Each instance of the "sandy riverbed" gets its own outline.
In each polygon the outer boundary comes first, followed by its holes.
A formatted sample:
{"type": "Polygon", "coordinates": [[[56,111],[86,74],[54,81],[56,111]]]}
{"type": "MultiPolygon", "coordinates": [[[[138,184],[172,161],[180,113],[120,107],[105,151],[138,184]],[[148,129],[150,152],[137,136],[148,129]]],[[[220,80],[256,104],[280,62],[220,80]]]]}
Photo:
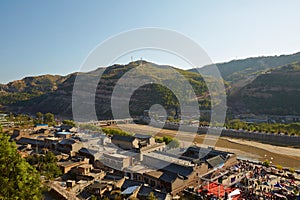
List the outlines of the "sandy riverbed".
{"type": "MultiPolygon", "coordinates": [[[[258,142],[222,137],[211,137],[205,139],[205,135],[198,135],[186,132],[180,132],[180,141],[184,144],[192,144],[185,141],[191,141],[195,144],[201,146],[215,146],[216,149],[227,151],[235,153],[242,158],[254,160],[264,161],[267,157],[270,161],[272,157],[274,159],[272,161],[274,165],[281,165],[285,167],[292,167],[296,169],[300,169],[300,149],[297,148],[283,147],[273,145],[265,144],[258,142]]],[[[136,133],[149,134],[157,136],[162,136],[166,135],[174,137],[176,135],[177,131],[162,129],[157,128],[145,125],[127,124],[119,124],[117,127],[125,131],[136,133]]]]}

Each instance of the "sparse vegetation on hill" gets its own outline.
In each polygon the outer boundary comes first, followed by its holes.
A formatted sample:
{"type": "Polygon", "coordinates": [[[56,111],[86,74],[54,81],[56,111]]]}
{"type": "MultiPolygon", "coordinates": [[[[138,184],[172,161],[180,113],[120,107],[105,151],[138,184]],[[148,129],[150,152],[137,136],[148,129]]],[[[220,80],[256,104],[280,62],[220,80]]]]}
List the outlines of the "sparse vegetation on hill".
{"type": "Polygon", "coordinates": [[[232,109],[236,112],[250,112],[256,114],[284,115],[300,115],[300,106],[299,102],[300,96],[300,62],[296,62],[298,63],[293,63],[267,71],[266,73],[260,75],[252,82],[244,87],[239,91],[235,94],[229,96],[229,103],[232,109]]]}
{"type": "MultiPolygon", "coordinates": [[[[229,62],[223,63],[218,63],[217,66],[221,74],[225,80],[232,83],[248,77],[252,75],[256,76],[260,74],[261,72],[291,63],[300,61],[300,52],[294,54],[288,55],[274,56],[270,56],[256,57],[238,60],[233,60],[229,62]]],[[[209,70],[210,66],[211,65],[209,65],[202,68],[198,69],[205,74],[205,71],[209,70]]]]}
{"type": "MultiPolygon", "coordinates": [[[[85,89],[90,87],[90,80],[94,80],[99,82],[96,92],[95,106],[98,119],[107,119],[112,118],[111,103],[111,99],[113,91],[120,78],[124,78],[124,74],[128,75],[125,86],[121,90],[128,93],[131,85],[137,84],[145,79],[149,80],[153,80],[153,84],[147,84],[137,88],[132,94],[129,104],[129,109],[132,116],[140,115],[154,104],[160,104],[169,112],[175,111],[179,106],[178,98],[183,99],[187,103],[198,101],[200,109],[210,110],[211,104],[209,93],[205,81],[212,83],[219,81],[211,77],[207,77],[204,82],[204,78],[193,70],[185,70],[163,65],[159,65],[145,61],[136,61],[125,65],[120,65],[116,64],[106,68],[100,68],[90,72],[84,73],[74,73],[67,76],[54,76],[48,75],[36,77],[30,77],[4,85],[0,85],[0,104],[5,110],[15,112],[32,114],[38,112],[46,113],[50,112],[54,114],[70,118],[72,117],[72,94],[74,82],[77,75],[83,80],[82,89],[77,93],[87,96],[92,95],[85,89]],[[184,87],[184,81],[175,76],[175,72],[179,72],[189,82],[193,89],[193,91],[187,88],[184,90],[188,93],[195,92],[196,99],[192,99],[189,95],[182,95],[177,98],[171,90],[163,85],[168,81],[175,87],[176,92],[184,87]],[[141,63],[145,67],[141,69],[135,70],[141,63]],[[101,79],[98,81],[99,75],[103,72],[101,79]]],[[[262,114],[285,115],[300,115],[300,107],[298,103],[300,97],[299,88],[300,84],[299,71],[300,53],[289,55],[261,57],[230,61],[230,62],[217,64],[221,74],[227,82],[224,83],[227,91],[229,109],[230,113],[247,113],[262,114]]],[[[198,70],[204,74],[211,66],[206,66],[198,70]]],[[[86,102],[82,101],[83,107],[86,102]]]]}
{"type": "MultiPolygon", "coordinates": [[[[72,117],[72,94],[74,82],[77,74],[84,81],[82,87],[84,91],[77,91],[83,95],[86,95],[86,88],[88,88],[90,83],[89,80],[97,79],[100,71],[104,71],[97,88],[96,93],[96,110],[98,117],[106,119],[112,117],[111,106],[111,95],[116,84],[123,75],[128,72],[129,76],[126,82],[129,86],[137,84],[144,79],[148,79],[160,84],[148,84],[137,89],[132,96],[130,102],[130,113],[133,115],[141,115],[144,109],[148,109],[153,104],[158,103],[164,106],[168,110],[174,110],[178,105],[178,101],[174,94],[167,87],[161,86],[167,81],[174,81],[173,86],[176,86],[176,90],[182,90],[184,86],[184,81],[175,77],[176,73],[182,74],[193,88],[197,97],[201,108],[210,109],[210,102],[207,88],[203,78],[199,74],[182,70],[168,66],[158,65],[149,62],[143,61],[143,68],[133,71],[129,71],[140,65],[140,60],[126,65],[116,65],[106,68],[100,68],[92,72],[84,73],[72,74],[64,77],[52,76],[31,77],[5,85],[0,88],[1,93],[0,98],[0,102],[7,110],[30,113],[40,112],[45,113],[51,112],[51,113],[63,116],[72,117]]],[[[186,102],[193,101],[197,101],[197,99],[190,100],[185,94],[179,97],[186,100],[186,102]]],[[[214,78],[208,78],[213,84],[214,78]]],[[[129,89],[124,86],[124,91],[129,89]]]]}
{"type": "Polygon", "coordinates": [[[63,82],[68,77],[48,75],[42,75],[44,76],[31,77],[27,77],[21,80],[11,82],[6,85],[0,85],[0,92],[1,96],[0,100],[0,104],[13,104],[20,103],[23,101],[29,100],[42,95],[48,93],[55,91],[63,82]]]}

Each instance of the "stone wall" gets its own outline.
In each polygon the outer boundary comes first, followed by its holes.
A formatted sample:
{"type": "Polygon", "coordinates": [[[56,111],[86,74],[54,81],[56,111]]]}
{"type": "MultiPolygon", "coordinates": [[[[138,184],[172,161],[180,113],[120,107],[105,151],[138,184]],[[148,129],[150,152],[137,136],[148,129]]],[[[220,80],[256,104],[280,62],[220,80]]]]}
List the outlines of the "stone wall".
{"type": "MultiPolygon", "coordinates": [[[[233,130],[222,130],[222,131],[221,136],[235,138],[241,139],[252,140],[275,145],[287,146],[300,147],[300,136],[280,135],[282,134],[273,133],[275,134],[269,133],[251,132],[247,131],[233,130]]],[[[193,127],[186,125],[181,125],[180,127],[181,131],[194,132],[195,127],[193,127]]],[[[206,134],[208,130],[208,128],[206,127],[199,127],[198,130],[198,134],[206,134]]],[[[178,126],[165,124],[163,128],[173,130],[178,130],[178,126]]],[[[214,128],[210,128],[209,133],[213,135],[217,135],[219,134],[221,130],[216,129],[214,128]]]]}

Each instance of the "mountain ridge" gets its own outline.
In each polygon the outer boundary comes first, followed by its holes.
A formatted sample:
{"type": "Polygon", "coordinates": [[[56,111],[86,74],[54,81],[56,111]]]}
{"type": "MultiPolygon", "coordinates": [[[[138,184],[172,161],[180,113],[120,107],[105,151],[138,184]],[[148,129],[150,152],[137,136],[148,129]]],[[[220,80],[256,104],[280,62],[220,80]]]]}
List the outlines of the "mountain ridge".
{"type": "MultiPolygon", "coordinates": [[[[45,113],[50,112],[60,115],[69,117],[72,116],[72,94],[74,83],[77,77],[83,80],[97,80],[100,73],[103,73],[100,80],[98,80],[98,86],[96,92],[96,105],[97,113],[106,117],[111,117],[110,100],[114,87],[120,78],[129,71],[137,67],[141,63],[137,62],[132,62],[126,65],[117,65],[117,64],[104,68],[98,68],[90,72],[73,73],[66,76],[53,76],[49,75],[33,77],[27,77],[21,80],[15,81],[3,86],[0,86],[0,104],[2,104],[4,109],[8,111],[29,113],[33,114],[40,111],[45,113]]],[[[165,88],[155,85],[154,89],[149,86],[140,88],[139,92],[145,95],[134,94],[139,98],[132,101],[141,101],[145,103],[146,107],[141,103],[136,103],[140,106],[133,106],[132,110],[133,114],[141,114],[144,109],[149,109],[150,103],[148,102],[155,102],[164,104],[168,108],[174,107],[176,99],[172,93],[171,93],[165,88]],[[153,95],[151,100],[145,93],[154,90],[148,94],[153,95]],[[157,91],[156,96],[154,91],[157,91]],[[166,102],[168,98],[168,104],[166,102]]],[[[154,64],[149,62],[143,61],[143,63],[146,67],[141,71],[136,71],[134,76],[127,81],[137,81],[138,82],[149,69],[152,74],[148,77],[162,82],[167,80],[168,76],[173,76],[165,70],[171,67],[170,66],[154,64]],[[159,76],[155,76],[155,72],[158,75],[162,73],[168,73],[163,79],[159,76]]],[[[202,77],[198,74],[175,68],[171,68],[173,72],[178,71],[190,80],[192,85],[200,92],[199,96],[206,96],[201,92],[208,92],[202,77]]],[[[89,88],[89,81],[83,81],[83,85],[82,88],[89,88]]],[[[83,94],[92,95],[84,91],[78,91],[83,94]]],[[[209,106],[207,102],[204,102],[205,106],[209,106]]]]}
{"type": "Polygon", "coordinates": [[[298,102],[300,98],[300,62],[295,62],[286,65],[277,67],[270,70],[262,74],[255,78],[252,82],[245,86],[239,91],[229,96],[229,100],[230,106],[236,113],[238,109],[240,112],[247,112],[249,109],[253,114],[284,115],[300,115],[300,106],[298,106],[298,102]]]}
{"type": "MultiPolygon", "coordinates": [[[[17,112],[34,113],[39,111],[44,112],[53,112],[60,115],[67,116],[72,116],[72,94],[73,86],[77,76],[98,81],[100,85],[97,89],[96,94],[97,99],[96,103],[98,111],[105,116],[111,117],[111,111],[106,108],[110,107],[110,97],[114,87],[120,78],[125,74],[131,70],[142,64],[153,73],[152,78],[163,83],[167,77],[173,74],[163,70],[169,68],[174,70],[185,76],[190,81],[198,96],[197,98],[201,108],[210,108],[209,95],[203,77],[192,70],[185,70],[167,65],[161,65],[146,61],[132,61],[127,64],[116,64],[106,67],[101,67],[89,72],[76,72],[65,76],[55,75],[44,75],[25,78],[5,84],[0,84],[0,104],[2,108],[8,111],[17,112]],[[154,74],[160,75],[164,72],[166,77],[162,79],[154,74]],[[102,74],[102,79],[98,80],[99,73],[102,74]]],[[[300,68],[298,67],[300,60],[300,52],[291,55],[271,56],[254,57],[241,60],[233,60],[225,63],[217,64],[223,78],[226,74],[228,83],[225,78],[225,84],[230,112],[236,113],[277,114],[300,114],[300,109],[296,108],[296,112],[284,106],[276,98],[282,99],[281,95],[272,94],[271,100],[278,103],[269,104],[263,100],[270,94],[262,89],[257,83],[266,84],[266,88],[278,88],[278,80],[288,75],[287,71],[291,71],[292,75],[285,82],[281,80],[280,84],[291,83],[288,87],[280,90],[282,94],[290,97],[294,103],[300,96],[292,83],[297,83],[298,79],[300,80],[300,68]],[[262,80],[267,80],[267,76],[271,77],[269,82],[263,83],[262,80]],[[259,102],[257,107],[250,102],[259,102]],[[273,112],[269,112],[260,108],[267,108],[273,112]],[[269,105],[276,107],[280,107],[280,109],[270,108],[269,105]],[[256,95],[252,91],[259,91],[256,95]],[[232,79],[232,77],[240,77],[236,79],[232,79]],[[282,112],[283,109],[288,112],[282,112]],[[253,97],[252,92],[256,97],[253,97]],[[230,68],[228,72],[227,68],[230,68]]],[[[161,103],[165,101],[169,101],[169,107],[176,106],[176,100],[166,88],[162,88],[158,86],[152,87],[148,86],[140,89],[140,94],[135,93],[134,102],[141,101],[138,104],[140,108],[133,108],[135,114],[142,113],[140,112],[152,103],[161,103]],[[149,98],[146,92],[152,95],[153,98],[160,98],[157,101],[149,98]],[[155,96],[154,92],[161,92],[155,96]],[[168,95],[169,100],[166,100],[168,95]]],[[[141,79],[146,71],[136,71],[129,81],[138,81],[137,77],[141,79]]],[[[201,70],[208,70],[210,66],[207,66],[201,70]]],[[[209,79],[213,82],[216,79],[209,79]]]]}
{"type": "MultiPolygon", "coordinates": [[[[250,74],[256,75],[256,73],[262,72],[262,71],[294,62],[296,62],[300,60],[300,52],[295,52],[297,53],[289,54],[284,54],[277,56],[278,55],[272,56],[267,56],[251,57],[243,59],[233,60],[226,62],[212,64],[217,66],[220,72],[224,79],[225,80],[229,82],[237,81],[250,74]]],[[[190,69],[190,71],[195,71],[196,69],[200,71],[200,73],[203,73],[211,67],[213,65],[206,65],[202,67],[194,69],[190,69]]]]}

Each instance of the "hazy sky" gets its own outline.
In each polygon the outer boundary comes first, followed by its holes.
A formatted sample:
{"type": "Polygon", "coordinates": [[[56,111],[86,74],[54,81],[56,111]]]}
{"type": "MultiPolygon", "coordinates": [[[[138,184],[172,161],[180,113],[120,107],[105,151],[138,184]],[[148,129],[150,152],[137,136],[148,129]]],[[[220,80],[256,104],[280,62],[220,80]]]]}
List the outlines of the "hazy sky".
{"type": "MultiPolygon", "coordinates": [[[[109,0],[105,1],[53,0],[49,1],[31,0],[24,1],[0,0],[0,63],[1,69],[0,82],[5,83],[9,81],[22,78],[29,75],[49,74],[66,74],[79,70],[82,63],[90,51],[101,42],[111,36],[130,29],[148,27],[160,27],[175,30],[195,40],[208,54],[214,62],[227,61],[238,58],[261,55],[269,55],[294,53],[300,50],[300,1],[253,0],[219,1],[215,0],[205,1],[196,0],[184,1],[166,0],[148,1],[137,0],[117,1],[109,0]]],[[[181,65],[174,59],[164,59],[155,55],[135,55],[159,63],[181,65]]]]}

